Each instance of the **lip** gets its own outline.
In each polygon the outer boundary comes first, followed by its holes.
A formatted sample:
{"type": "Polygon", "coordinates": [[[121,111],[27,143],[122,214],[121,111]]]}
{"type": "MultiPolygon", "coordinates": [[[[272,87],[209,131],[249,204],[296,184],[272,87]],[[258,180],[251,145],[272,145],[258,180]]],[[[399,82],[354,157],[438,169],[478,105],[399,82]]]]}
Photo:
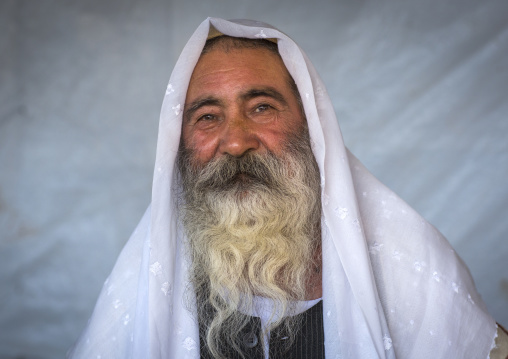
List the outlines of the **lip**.
{"type": "Polygon", "coordinates": [[[253,177],[252,176],[248,174],[243,172],[244,173],[239,173],[234,176],[234,180],[243,181],[245,181],[253,179],[253,177]]]}
{"type": "Polygon", "coordinates": [[[250,186],[261,183],[259,182],[261,181],[257,178],[248,173],[242,172],[234,175],[230,180],[230,184],[234,186],[238,186],[237,188],[241,191],[249,191],[252,187],[250,186]]]}

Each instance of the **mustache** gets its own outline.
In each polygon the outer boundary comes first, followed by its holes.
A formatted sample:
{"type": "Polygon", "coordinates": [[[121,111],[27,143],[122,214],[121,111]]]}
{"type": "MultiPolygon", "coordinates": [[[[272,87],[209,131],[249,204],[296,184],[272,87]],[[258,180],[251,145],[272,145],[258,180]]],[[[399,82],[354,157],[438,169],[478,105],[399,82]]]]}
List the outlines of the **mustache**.
{"type": "Polygon", "coordinates": [[[248,153],[240,157],[236,157],[228,155],[222,156],[207,163],[203,168],[199,169],[193,174],[197,180],[195,189],[203,189],[219,191],[229,190],[233,188],[243,189],[252,188],[271,188],[278,185],[276,173],[283,165],[280,160],[273,153],[269,152],[266,154],[248,153]]]}

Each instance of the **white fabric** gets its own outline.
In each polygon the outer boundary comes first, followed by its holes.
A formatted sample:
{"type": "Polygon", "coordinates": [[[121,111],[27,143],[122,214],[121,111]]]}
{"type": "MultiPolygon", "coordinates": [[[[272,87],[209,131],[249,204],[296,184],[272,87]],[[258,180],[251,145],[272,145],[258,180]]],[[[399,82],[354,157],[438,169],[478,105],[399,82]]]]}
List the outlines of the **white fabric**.
{"type": "Polygon", "coordinates": [[[251,21],[231,21],[209,18],[200,25],[185,47],[171,76],[162,107],[151,205],[121,255],[100,296],[90,323],[75,348],[72,357],[79,358],[199,358],[199,341],[196,317],[186,305],[190,300],[185,279],[188,265],[182,248],[184,239],[175,212],[174,164],[179,142],[182,112],[189,79],[208,35],[210,24],[224,34],[252,38],[275,38],[285,64],[298,86],[308,121],[313,150],[322,175],[323,293],[326,358],[487,358],[497,329],[475,288],[467,269],[441,234],[369,173],[345,148],[331,102],[318,75],[302,50],[287,36],[267,25],[251,21]]]}

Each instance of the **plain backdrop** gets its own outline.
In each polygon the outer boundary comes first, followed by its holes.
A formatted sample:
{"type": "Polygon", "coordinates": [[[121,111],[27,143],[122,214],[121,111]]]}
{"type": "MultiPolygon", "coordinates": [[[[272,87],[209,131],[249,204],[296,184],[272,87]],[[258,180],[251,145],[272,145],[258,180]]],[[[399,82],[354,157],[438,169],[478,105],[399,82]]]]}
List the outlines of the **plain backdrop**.
{"type": "Polygon", "coordinates": [[[373,173],[422,214],[446,236],[469,267],[490,312],[500,323],[508,325],[508,2],[504,0],[337,0],[333,1],[177,0],[79,0],[3,0],[0,4],[0,358],[62,358],[85,325],[103,283],[121,249],[149,203],[160,106],[173,65],[185,43],[199,23],[208,16],[228,18],[249,18],[271,23],[295,39],[307,53],[324,80],[335,107],[347,146],[373,173]]]}

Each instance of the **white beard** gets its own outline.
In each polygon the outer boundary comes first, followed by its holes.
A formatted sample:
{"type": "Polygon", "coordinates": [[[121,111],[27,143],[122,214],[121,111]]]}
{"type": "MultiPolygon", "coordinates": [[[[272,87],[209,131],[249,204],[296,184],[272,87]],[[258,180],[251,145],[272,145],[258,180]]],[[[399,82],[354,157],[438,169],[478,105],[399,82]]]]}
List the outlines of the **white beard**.
{"type": "MultiPolygon", "coordinates": [[[[209,308],[199,316],[207,318],[209,323],[206,334],[207,345],[214,356],[220,357],[221,340],[225,339],[236,348],[239,341],[236,335],[246,323],[245,317],[239,314],[238,309],[250,310],[254,295],[270,299],[286,314],[294,301],[305,299],[313,272],[320,266],[314,262],[320,250],[320,232],[319,227],[321,211],[319,171],[310,147],[307,132],[299,136],[293,136],[286,146],[284,158],[278,158],[270,153],[266,155],[248,154],[240,158],[222,156],[199,169],[192,165],[192,152],[184,150],[178,158],[184,199],[183,221],[189,240],[189,247],[192,260],[191,279],[197,298],[198,308],[209,308]]],[[[284,323],[290,338],[294,336],[296,323],[285,316],[273,323],[267,331],[284,323]]]]}

